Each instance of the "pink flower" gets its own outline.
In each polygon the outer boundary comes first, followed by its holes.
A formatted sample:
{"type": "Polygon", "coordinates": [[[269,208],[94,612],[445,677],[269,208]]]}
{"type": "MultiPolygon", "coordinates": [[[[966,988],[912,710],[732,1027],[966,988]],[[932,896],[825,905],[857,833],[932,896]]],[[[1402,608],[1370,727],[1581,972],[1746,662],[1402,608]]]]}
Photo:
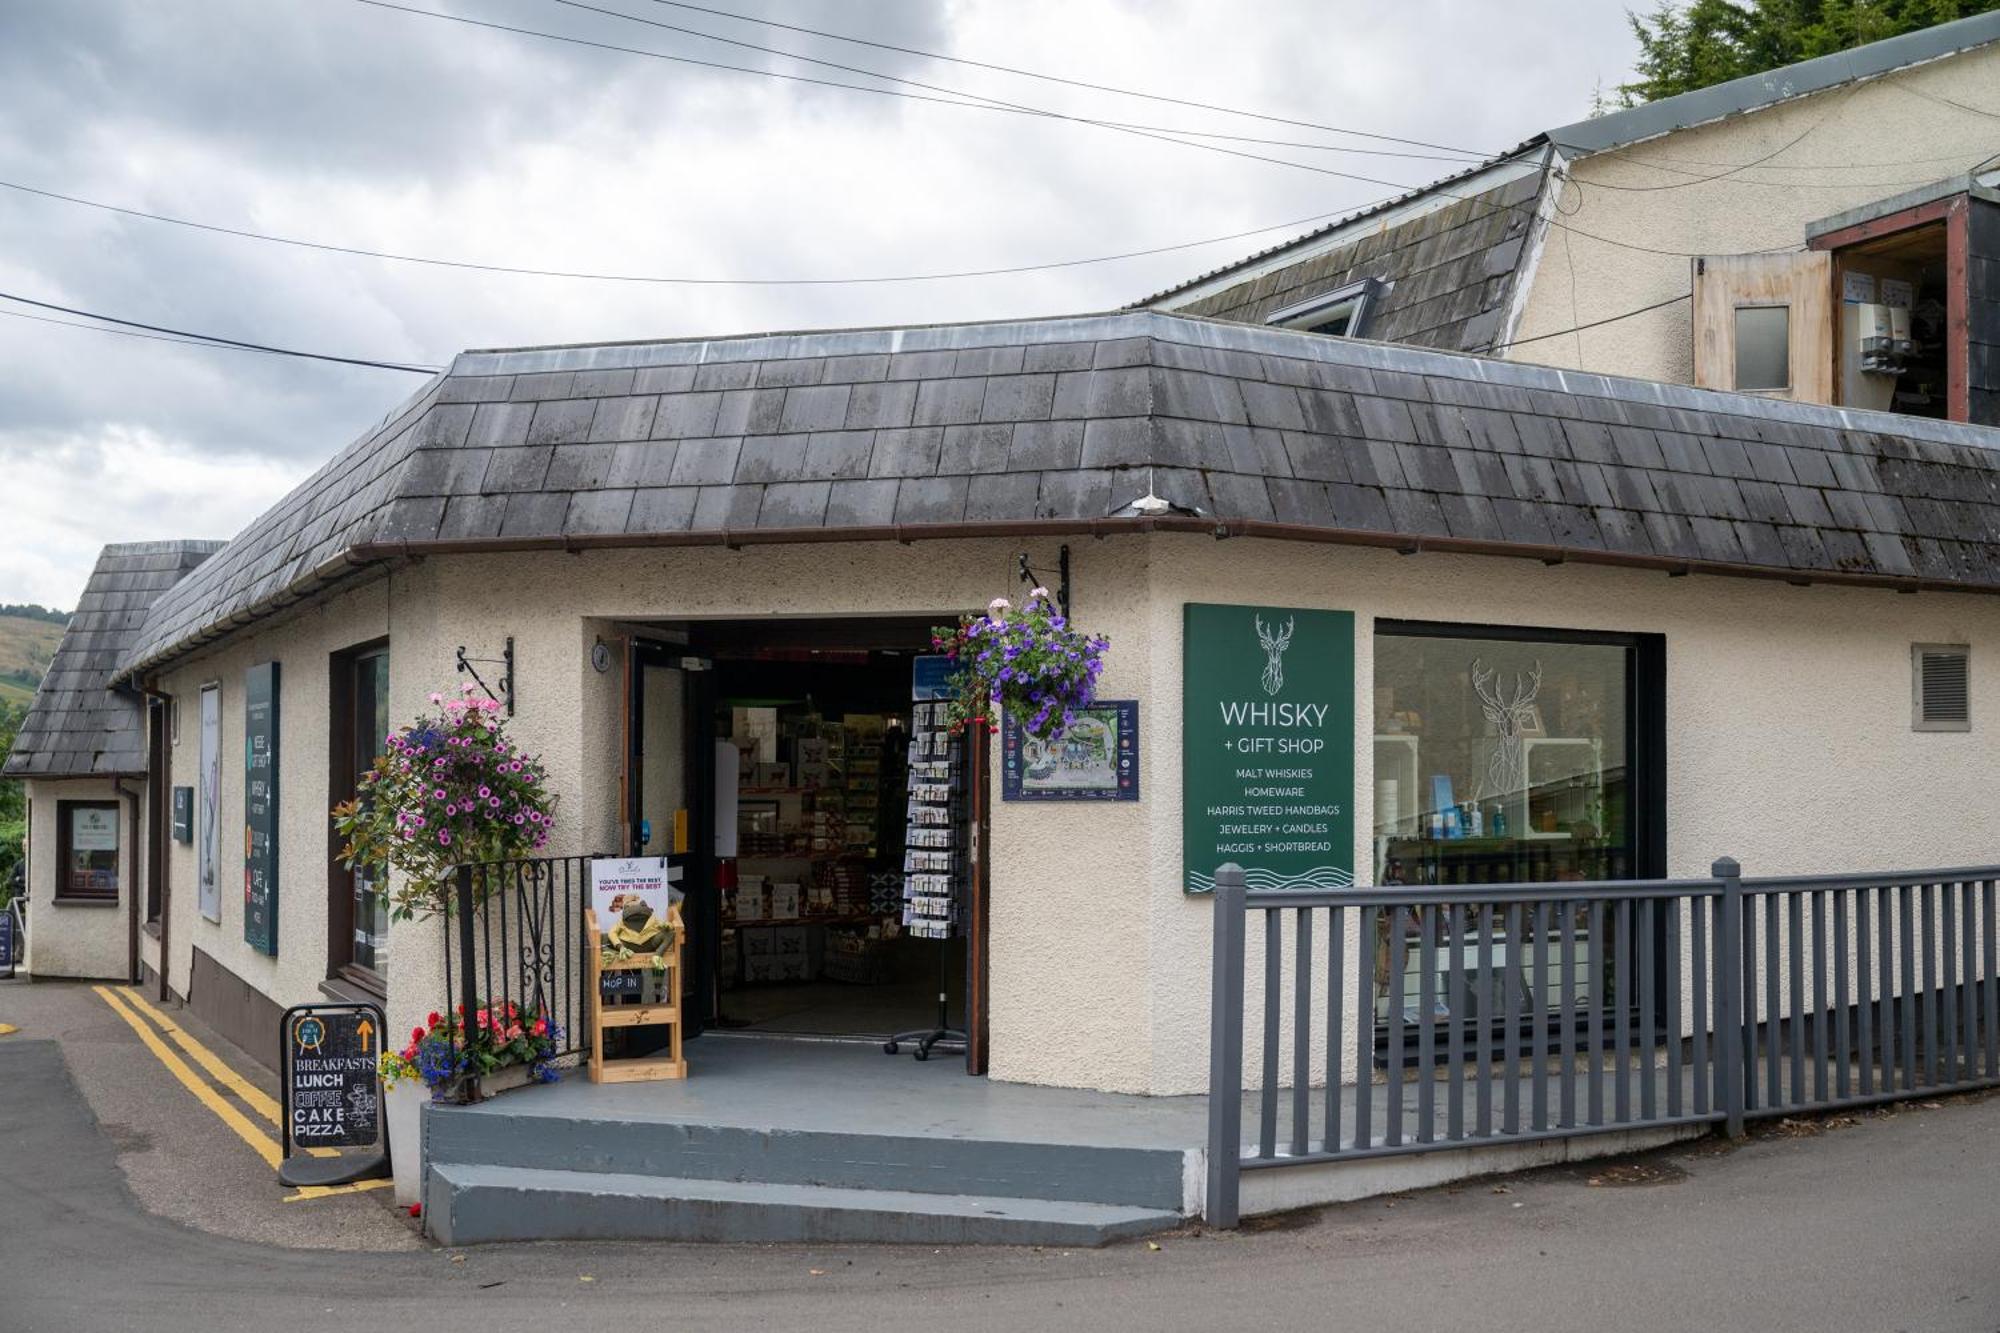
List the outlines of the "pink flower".
{"type": "Polygon", "coordinates": [[[451,836],[448,830],[440,830],[437,834],[437,840],[440,845],[449,845],[451,841],[451,836]]]}
{"type": "Polygon", "coordinates": [[[429,702],[435,705],[442,703],[442,695],[437,692],[433,692],[428,695],[429,702]]]}
{"type": "Polygon", "coordinates": [[[487,786],[482,785],[478,789],[478,794],[481,799],[489,798],[492,794],[490,790],[487,786]]]}

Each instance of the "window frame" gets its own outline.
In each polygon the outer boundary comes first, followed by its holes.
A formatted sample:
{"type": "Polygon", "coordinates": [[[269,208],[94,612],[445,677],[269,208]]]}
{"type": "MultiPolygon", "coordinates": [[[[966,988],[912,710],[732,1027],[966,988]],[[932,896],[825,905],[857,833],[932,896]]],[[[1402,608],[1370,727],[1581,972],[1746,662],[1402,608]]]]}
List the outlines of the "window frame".
{"type": "Polygon", "coordinates": [[[1736,392],[1788,396],[1794,392],[1794,377],[1792,371],[1793,331],[1792,327],[1793,301],[1745,301],[1736,303],[1732,308],[1730,333],[1731,343],[1731,383],[1736,392]],[[1785,334],[1781,361],[1784,371],[1784,383],[1747,388],[1742,383],[1742,337],[1741,314],[1747,310],[1781,310],[1785,317],[1785,334]]]}
{"type": "Polygon", "coordinates": [[[128,834],[118,799],[59,799],[56,803],[57,838],[56,876],[52,901],[59,905],[116,906],[122,899],[125,882],[122,859],[128,834]],[[70,887],[69,878],[74,846],[73,814],[80,809],[108,810],[113,817],[117,840],[110,853],[113,861],[114,886],[108,893],[92,890],[79,892],[70,887]]]}
{"type": "MultiPolygon", "coordinates": [[[[349,646],[331,655],[329,678],[329,804],[337,804],[356,796],[360,769],[357,759],[359,749],[358,708],[363,665],[391,653],[391,640],[386,636],[349,646]]],[[[386,995],[386,975],[354,959],[355,908],[354,893],[356,871],[343,867],[339,853],[343,840],[329,823],[327,869],[327,979],[344,983],[377,998],[386,995]]]]}
{"type": "Polygon", "coordinates": [[[1311,325],[1330,321],[1341,306],[1352,305],[1353,311],[1346,329],[1338,333],[1322,333],[1321,336],[1355,338],[1363,337],[1371,309],[1390,289],[1391,284],[1375,278],[1366,278],[1349,283],[1275,311],[1266,318],[1265,325],[1307,332],[1318,332],[1311,325]]]}
{"type": "Polygon", "coordinates": [[[1667,874],[1666,707],[1665,635],[1650,633],[1377,618],[1373,627],[1373,637],[1413,637],[1444,639],[1487,639],[1514,642],[1622,647],[1626,649],[1626,736],[1631,828],[1632,879],[1663,879],[1667,874]]]}
{"type": "Polygon", "coordinates": [[[1972,729],[1972,703],[1970,645],[1963,643],[1917,642],[1911,645],[1912,706],[1912,731],[1919,733],[1969,733],[1972,729]],[[1926,655],[1955,655],[1963,659],[1965,670],[1965,716],[1961,719],[1932,719],[1926,717],[1923,662],[1926,655]]]}

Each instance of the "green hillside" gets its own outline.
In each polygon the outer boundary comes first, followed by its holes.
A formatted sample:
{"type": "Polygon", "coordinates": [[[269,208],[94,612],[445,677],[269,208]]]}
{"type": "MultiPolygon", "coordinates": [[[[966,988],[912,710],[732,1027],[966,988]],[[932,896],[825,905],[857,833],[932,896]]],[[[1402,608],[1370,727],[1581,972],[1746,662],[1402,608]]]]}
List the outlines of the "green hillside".
{"type": "Polygon", "coordinates": [[[43,675],[47,671],[63,632],[64,626],[43,619],[0,614],[0,702],[26,704],[31,698],[43,675]]]}

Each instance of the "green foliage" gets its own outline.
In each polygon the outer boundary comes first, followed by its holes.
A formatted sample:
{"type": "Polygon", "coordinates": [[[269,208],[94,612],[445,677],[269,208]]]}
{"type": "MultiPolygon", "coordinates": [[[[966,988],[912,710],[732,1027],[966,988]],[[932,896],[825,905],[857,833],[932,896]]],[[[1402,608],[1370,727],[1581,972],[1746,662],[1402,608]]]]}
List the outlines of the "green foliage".
{"type": "Polygon", "coordinates": [[[1649,14],[1627,13],[1640,49],[1632,80],[1617,87],[1621,103],[1629,107],[1762,72],[1998,8],[2000,0],[1747,0],[1695,0],[1683,5],[1663,0],[1649,14]]]}
{"type": "MultiPolygon", "coordinates": [[[[456,865],[518,859],[547,846],[556,798],[547,789],[544,765],[508,743],[494,701],[432,695],[429,699],[441,708],[386,736],[386,750],[360,778],[358,796],[333,808],[333,825],[346,842],[339,852],[344,866],[364,869],[380,883],[393,870],[403,878],[390,897],[392,916],[401,921],[447,912],[456,865]]],[[[474,888],[481,901],[498,877],[481,877],[474,888]]]]}
{"type": "MultiPolygon", "coordinates": [[[[4,904],[12,893],[16,875],[23,863],[25,854],[26,822],[25,785],[18,780],[0,779],[0,904],[4,904]]],[[[0,700],[0,756],[10,750],[25,714],[25,708],[0,700]]]]}
{"type": "Polygon", "coordinates": [[[73,613],[59,611],[37,604],[18,604],[0,603],[0,617],[13,617],[40,621],[66,627],[73,613]]]}

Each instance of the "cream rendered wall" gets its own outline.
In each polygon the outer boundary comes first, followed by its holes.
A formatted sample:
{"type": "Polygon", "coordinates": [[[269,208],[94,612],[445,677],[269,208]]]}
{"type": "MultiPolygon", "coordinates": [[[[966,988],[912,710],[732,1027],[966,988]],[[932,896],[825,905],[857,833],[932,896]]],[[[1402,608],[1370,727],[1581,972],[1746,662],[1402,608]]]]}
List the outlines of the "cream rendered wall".
{"type": "MultiPolygon", "coordinates": [[[[27,780],[24,789],[32,810],[27,842],[32,850],[27,883],[27,951],[23,970],[32,976],[125,979],[129,966],[128,943],[134,849],[140,851],[139,872],[143,876],[143,801],[136,829],[130,802],[110,779],[27,780]],[[58,802],[115,800],[119,808],[119,895],[114,904],[55,902],[58,870],[58,802]]],[[[128,779],[125,787],[136,792],[142,784],[128,779]]]]}
{"type": "MultiPolygon", "coordinates": [[[[331,654],[386,636],[390,639],[392,708],[399,717],[412,714],[428,691],[452,683],[450,649],[436,646],[427,605],[429,571],[406,567],[350,590],[306,603],[168,666],[155,685],[179,701],[179,740],[169,748],[169,784],[199,788],[199,690],[212,681],[221,685],[220,922],[199,916],[194,844],[168,841],[170,987],[186,996],[196,947],[282,1006],[317,999],[327,974],[327,866],[329,822],[329,671],[331,654]],[[275,958],[257,953],[243,939],[244,679],[250,665],[279,661],[280,754],[279,949],[275,958]]],[[[396,984],[401,940],[392,931],[390,981],[396,984]]]]}
{"type": "MultiPolygon", "coordinates": [[[[1149,965],[1116,983],[1148,990],[1152,1046],[1147,1091],[1167,1093],[1202,1091],[1206,1081],[1210,906],[1179,890],[1179,792],[1181,605],[1188,601],[1282,604],[1352,610],[1357,614],[1355,865],[1364,883],[1371,873],[1373,620],[1376,618],[1654,633],[1666,636],[1668,874],[1705,877],[1714,858],[1733,854],[1749,875],[1989,864],[2000,860],[1990,794],[2000,783],[2000,755],[1984,733],[2000,719],[2000,602],[1977,596],[1894,593],[1652,573],[1471,556],[1403,556],[1369,549],[1164,536],[1153,538],[1150,703],[1146,711],[1146,806],[1153,836],[1149,965]],[[1973,730],[1967,734],[1912,732],[1910,643],[1921,641],[1971,644],[1973,730]]],[[[1254,1005],[1261,953],[1253,940],[1250,978],[1254,1005]]],[[[1350,1013],[1347,1071],[1357,1068],[1350,1013]]],[[[1254,1076],[1259,1034],[1251,1031],[1249,1061],[1254,1076]]]]}
{"type": "MultiPolygon", "coordinates": [[[[1985,795],[2000,778],[2000,758],[1982,734],[1999,713],[2000,605],[1986,598],[1825,588],[1507,560],[1182,535],[1071,542],[1078,624],[1113,640],[1102,696],[1141,701],[1141,802],[993,805],[990,1024],[995,1079],[1165,1094],[1198,1091],[1205,1085],[1210,906],[1180,893],[1181,606],[1188,601],[1276,603],[1352,610],[1357,615],[1355,862],[1370,872],[1373,628],[1375,617],[1660,633],[1667,637],[1669,873],[1694,877],[1727,853],[1753,874],[1994,862],[1985,795]],[[1921,640],[1972,644],[1974,732],[1911,732],[1909,644],[1921,640]]],[[[589,649],[625,621],[769,616],[950,615],[1020,591],[1012,573],[1019,542],[981,541],[535,553],[431,558],[175,666],[166,685],[188,702],[205,679],[223,680],[225,886],[234,880],[229,841],[241,824],[242,669],[273,656],[284,662],[283,879],[280,957],[264,960],[241,942],[241,897],[225,889],[220,927],[195,917],[191,848],[173,843],[173,980],[183,990],[194,945],[284,1003],[311,997],[325,972],[326,655],[390,632],[393,712],[404,721],[454,682],[452,649],[490,657],[514,635],[518,709],[509,731],[547,763],[559,799],[558,854],[617,848],[622,670],[594,671],[589,649]]],[[[442,928],[434,920],[393,927],[390,1030],[405,1030],[442,999],[442,928]]],[[[197,750],[186,701],[171,781],[192,784],[197,750]]],[[[1054,541],[1029,545],[1037,567],[1053,566],[1054,541]]]]}
{"type": "Polygon", "coordinates": [[[1993,118],[1933,100],[1941,97],[2000,112],[1992,91],[2000,85],[2000,48],[1987,48],[1895,72],[1886,76],[1576,161],[1537,265],[1509,359],[1691,384],[1692,339],[1687,301],[1577,333],[1523,342],[1691,292],[1691,258],[1616,247],[1584,233],[1655,249],[1721,255],[1804,247],[1804,224],[1970,170],[1996,151],[1993,118]],[[1648,161],[1671,165],[1678,174],[1639,165],[1648,161]],[[1760,163],[1731,174],[1733,165],[1760,163]]]}

